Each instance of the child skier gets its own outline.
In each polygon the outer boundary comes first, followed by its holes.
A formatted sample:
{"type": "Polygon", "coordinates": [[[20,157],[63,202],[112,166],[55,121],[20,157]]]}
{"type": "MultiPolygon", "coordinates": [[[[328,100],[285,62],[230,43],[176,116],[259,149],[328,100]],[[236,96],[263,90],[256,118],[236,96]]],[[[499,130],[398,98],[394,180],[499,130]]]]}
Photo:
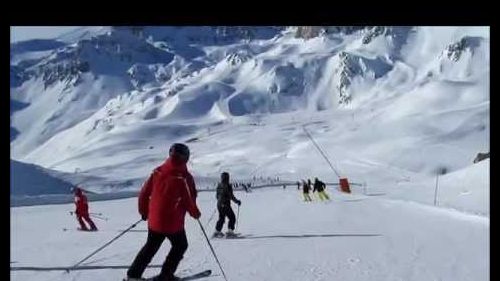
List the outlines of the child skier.
{"type": "Polygon", "coordinates": [[[231,201],[235,202],[237,205],[241,205],[241,201],[234,197],[232,185],[229,181],[229,173],[223,172],[221,175],[221,182],[218,184],[216,192],[217,203],[217,207],[219,214],[219,218],[216,224],[216,229],[213,235],[215,237],[222,237],[223,235],[221,231],[224,225],[225,217],[228,217],[229,221],[228,226],[228,230],[225,236],[235,236],[234,231],[236,220],[235,215],[231,207],[231,201]]]}
{"type": "Polygon", "coordinates": [[[80,225],[80,230],[87,231],[89,230],[85,223],[83,222],[85,221],[89,224],[91,232],[92,231],[97,231],[97,228],[94,223],[91,219],[89,215],[89,210],[88,201],[86,196],[79,187],[75,187],[73,191],[74,191],[75,196],[74,200],[76,207],[75,213],[78,221],[80,225]]]}

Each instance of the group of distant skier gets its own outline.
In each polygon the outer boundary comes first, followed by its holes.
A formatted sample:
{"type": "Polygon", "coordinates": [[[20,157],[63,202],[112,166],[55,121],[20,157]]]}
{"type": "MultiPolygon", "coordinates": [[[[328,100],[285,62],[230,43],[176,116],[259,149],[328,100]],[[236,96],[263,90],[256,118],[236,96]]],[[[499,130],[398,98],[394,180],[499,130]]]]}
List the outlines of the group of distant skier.
{"type": "MultiPolygon", "coordinates": [[[[251,192],[251,186],[252,186],[250,182],[246,183],[236,182],[233,183],[234,188],[236,188],[240,187],[246,192],[251,192]]],[[[220,185],[219,184],[218,182],[216,186],[220,185]]]]}
{"type": "Polygon", "coordinates": [[[302,186],[302,192],[304,199],[304,201],[309,202],[313,200],[309,194],[311,190],[311,184],[312,186],[312,193],[317,192],[318,198],[322,201],[326,200],[330,200],[329,196],[328,195],[325,190],[326,190],[326,185],[325,183],[321,181],[316,177],[314,183],[315,184],[312,184],[310,179],[304,180],[303,178],[302,183],[298,182],[297,183],[297,189],[301,190],[300,189],[301,184],[302,186]]]}

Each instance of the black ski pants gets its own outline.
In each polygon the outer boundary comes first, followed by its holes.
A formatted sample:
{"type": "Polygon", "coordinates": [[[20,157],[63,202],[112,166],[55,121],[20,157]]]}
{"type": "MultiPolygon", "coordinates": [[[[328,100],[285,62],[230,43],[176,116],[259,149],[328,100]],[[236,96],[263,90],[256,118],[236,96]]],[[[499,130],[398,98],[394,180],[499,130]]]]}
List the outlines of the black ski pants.
{"type": "Polygon", "coordinates": [[[165,234],[159,233],[149,230],[146,243],[142,248],[131,265],[127,272],[127,277],[140,278],[148,265],[166,238],[171,242],[171,248],[162,267],[160,275],[159,274],[160,279],[170,277],[174,274],[188,247],[188,244],[185,231],[183,230],[173,234],[165,234]]]}
{"type": "Polygon", "coordinates": [[[76,216],[82,230],[89,230],[84,222],[84,221],[88,223],[92,231],[93,230],[97,230],[97,228],[93,221],[91,219],[88,213],[82,215],[78,214],[76,216]]]}
{"type": "Polygon", "coordinates": [[[219,218],[216,224],[216,229],[217,231],[221,231],[223,227],[225,219],[225,217],[228,217],[229,221],[228,225],[228,229],[234,230],[236,221],[235,215],[231,207],[230,203],[226,203],[228,204],[218,204],[217,208],[219,213],[219,218]]]}

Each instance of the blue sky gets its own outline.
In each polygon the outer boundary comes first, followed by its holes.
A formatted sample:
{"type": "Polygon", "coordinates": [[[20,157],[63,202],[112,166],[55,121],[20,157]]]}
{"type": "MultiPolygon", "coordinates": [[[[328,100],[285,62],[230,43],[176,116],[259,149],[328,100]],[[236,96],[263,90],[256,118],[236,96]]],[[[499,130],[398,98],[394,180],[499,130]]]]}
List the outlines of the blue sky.
{"type": "Polygon", "coordinates": [[[10,38],[10,42],[14,42],[27,40],[32,39],[40,39],[53,38],[58,36],[66,32],[79,28],[79,26],[11,26],[10,29],[11,33],[10,38]]]}

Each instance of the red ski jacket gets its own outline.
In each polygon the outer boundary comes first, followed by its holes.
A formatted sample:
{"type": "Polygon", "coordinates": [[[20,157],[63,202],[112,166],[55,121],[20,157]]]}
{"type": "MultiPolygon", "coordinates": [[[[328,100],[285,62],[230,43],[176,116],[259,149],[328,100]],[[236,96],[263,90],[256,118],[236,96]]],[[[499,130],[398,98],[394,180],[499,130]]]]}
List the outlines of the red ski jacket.
{"type": "Polygon", "coordinates": [[[196,219],[200,217],[200,212],[196,204],[196,192],[194,180],[192,176],[187,169],[186,164],[176,158],[169,157],[165,163],[155,169],[143,186],[140,193],[138,202],[139,212],[143,218],[147,218],[149,229],[159,233],[172,234],[183,230],[186,212],[196,219]]]}
{"type": "Polygon", "coordinates": [[[79,188],[76,188],[75,195],[75,201],[76,209],[75,213],[79,216],[88,215],[88,207],[87,198],[79,188]]]}

